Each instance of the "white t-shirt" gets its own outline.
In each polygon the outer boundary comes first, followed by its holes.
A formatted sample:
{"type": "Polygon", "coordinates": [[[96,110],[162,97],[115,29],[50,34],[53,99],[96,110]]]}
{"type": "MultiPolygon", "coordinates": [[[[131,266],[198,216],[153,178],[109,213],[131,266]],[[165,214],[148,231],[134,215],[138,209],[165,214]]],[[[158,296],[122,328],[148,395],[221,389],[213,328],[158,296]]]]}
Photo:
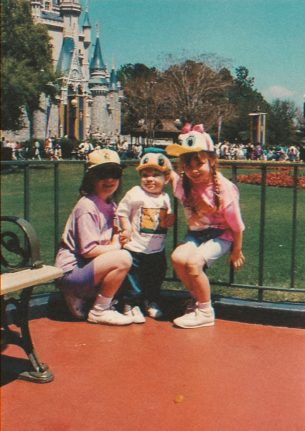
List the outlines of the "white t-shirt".
{"type": "Polygon", "coordinates": [[[160,252],[164,249],[167,230],[162,224],[167,214],[172,212],[171,207],[170,199],[168,194],[164,192],[158,195],[148,193],[139,186],[135,186],[128,191],[120,202],[117,209],[117,217],[128,217],[132,227],[131,240],[123,247],[129,250],[147,254],[160,252]]]}

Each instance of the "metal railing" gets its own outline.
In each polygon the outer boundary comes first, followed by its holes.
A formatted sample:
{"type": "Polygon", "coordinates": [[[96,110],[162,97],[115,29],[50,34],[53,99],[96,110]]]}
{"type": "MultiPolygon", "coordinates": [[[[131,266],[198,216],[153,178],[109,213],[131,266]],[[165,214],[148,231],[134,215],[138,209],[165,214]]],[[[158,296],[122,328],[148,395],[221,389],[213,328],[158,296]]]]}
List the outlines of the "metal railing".
{"type": "MultiPolygon", "coordinates": [[[[257,300],[264,301],[264,293],[268,291],[285,292],[292,294],[302,294],[301,299],[305,298],[305,283],[301,286],[296,286],[296,269],[297,257],[301,258],[297,252],[297,221],[298,207],[300,199],[305,203],[305,190],[298,188],[298,181],[300,177],[305,175],[305,165],[301,163],[251,161],[227,161],[219,160],[219,168],[225,170],[232,181],[237,182],[238,173],[245,170],[259,172],[261,175],[261,179],[259,203],[259,235],[258,239],[259,255],[257,273],[257,279],[255,283],[243,282],[235,282],[235,274],[231,266],[229,271],[228,280],[224,281],[223,280],[211,279],[211,284],[217,286],[224,286],[232,288],[247,290],[255,290],[257,293],[257,300]],[[289,282],[288,285],[283,287],[272,284],[265,284],[265,247],[266,229],[267,179],[267,172],[276,169],[288,168],[288,166],[293,177],[292,188],[291,215],[291,221],[290,226],[285,227],[291,231],[291,240],[289,282]]],[[[31,172],[35,167],[42,166],[53,169],[53,200],[54,248],[55,251],[61,233],[59,212],[60,214],[60,203],[59,199],[60,193],[59,167],[66,165],[84,165],[84,161],[36,161],[29,160],[25,161],[5,161],[1,162],[1,173],[4,174],[9,171],[23,171],[23,214],[8,214],[9,209],[2,206],[2,215],[17,215],[22,216],[27,220],[31,221],[31,204],[35,197],[32,193],[30,184],[31,172]]],[[[173,230],[173,248],[177,245],[179,238],[179,228],[178,224],[181,214],[177,201],[174,199],[174,208],[176,220],[173,230]]],[[[300,234],[305,238],[305,224],[302,224],[300,234]]],[[[174,273],[166,279],[169,281],[177,281],[174,273]]],[[[128,164],[135,165],[137,161],[127,161],[128,164]]],[[[305,261],[305,250],[301,251],[303,254],[303,261],[305,261]]]]}

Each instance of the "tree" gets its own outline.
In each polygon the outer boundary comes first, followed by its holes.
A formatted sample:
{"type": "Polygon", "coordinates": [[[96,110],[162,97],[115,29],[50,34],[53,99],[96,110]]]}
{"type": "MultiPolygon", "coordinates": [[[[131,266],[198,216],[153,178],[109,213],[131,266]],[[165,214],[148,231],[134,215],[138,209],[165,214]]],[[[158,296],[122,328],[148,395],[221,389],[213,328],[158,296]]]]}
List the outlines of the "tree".
{"type": "Polygon", "coordinates": [[[249,71],[245,66],[240,66],[234,70],[236,75],[228,96],[230,102],[234,107],[233,114],[230,120],[224,123],[223,130],[223,134],[225,138],[232,141],[236,139],[241,140],[249,139],[249,113],[258,111],[267,112],[269,111],[269,106],[261,94],[254,87],[255,78],[249,76],[249,71]]]}
{"type": "Polygon", "coordinates": [[[305,144],[305,113],[300,110],[302,109],[296,108],[296,131],[298,142],[298,143],[303,144],[305,144]]]}
{"type": "Polygon", "coordinates": [[[2,51],[1,64],[2,75],[1,84],[1,129],[17,129],[22,127],[22,112],[24,108],[28,115],[30,123],[30,134],[32,137],[33,119],[33,114],[35,110],[39,108],[39,100],[42,93],[52,97],[56,94],[56,90],[54,85],[50,85],[56,78],[55,74],[53,70],[51,47],[46,26],[39,24],[34,24],[31,14],[30,2],[27,0],[1,0],[1,33],[2,37],[1,44],[2,51]]]}
{"type": "Polygon", "coordinates": [[[147,126],[156,116],[156,92],[152,90],[159,78],[159,73],[156,68],[148,68],[146,65],[137,63],[136,65],[129,64],[122,66],[118,71],[118,78],[123,85],[125,98],[124,98],[122,106],[122,115],[123,129],[127,132],[138,126],[138,122],[142,119],[147,126]]]}
{"type": "Polygon", "coordinates": [[[162,91],[166,96],[166,102],[169,113],[172,118],[180,118],[197,123],[204,123],[206,127],[209,131],[215,130],[220,116],[230,119],[231,113],[231,107],[228,102],[227,95],[232,83],[232,78],[230,73],[226,73],[224,69],[218,70],[205,63],[192,60],[188,60],[180,64],[176,64],[171,66],[163,73],[161,83],[162,91]]]}
{"type": "Polygon", "coordinates": [[[134,80],[138,78],[142,79],[146,79],[147,81],[155,77],[155,75],[157,72],[156,68],[150,68],[145,65],[141,63],[132,64],[128,64],[124,65],[119,69],[117,73],[118,79],[121,83],[124,88],[131,80],[134,80]]]}
{"type": "Polygon", "coordinates": [[[254,78],[249,76],[249,71],[246,67],[242,66],[240,66],[235,69],[236,76],[236,80],[235,81],[236,85],[242,89],[242,88],[247,92],[249,92],[249,90],[253,89],[255,79],[254,78]]]}
{"type": "Polygon", "coordinates": [[[269,119],[269,144],[273,146],[280,145],[285,146],[297,143],[298,139],[297,132],[298,129],[296,120],[297,116],[297,110],[295,105],[293,102],[285,100],[275,99],[270,106],[269,119]]]}
{"type": "Polygon", "coordinates": [[[225,69],[218,70],[201,61],[186,60],[181,63],[170,65],[166,70],[162,71],[139,64],[123,66],[119,72],[119,76],[123,83],[125,95],[123,117],[123,122],[131,128],[135,126],[139,120],[143,120],[149,130],[163,118],[174,119],[179,118],[196,122],[203,122],[209,130],[216,129],[219,116],[230,118],[231,114],[227,97],[227,93],[233,81],[231,74],[225,69]]]}

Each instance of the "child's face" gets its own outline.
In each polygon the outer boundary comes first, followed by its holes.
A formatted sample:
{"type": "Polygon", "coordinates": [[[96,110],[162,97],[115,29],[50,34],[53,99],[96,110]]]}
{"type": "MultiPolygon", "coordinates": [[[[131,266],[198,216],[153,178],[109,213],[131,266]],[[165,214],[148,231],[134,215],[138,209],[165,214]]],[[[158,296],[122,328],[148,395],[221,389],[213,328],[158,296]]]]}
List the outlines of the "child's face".
{"type": "Polygon", "coordinates": [[[95,194],[100,198],[104,200],[106,200],[112,196],[115,192],[119,186],[119,179],[109,178],[107,179],[102,179],[98,180],[95,184],[95,194]]]}
{"type": "Polygon", "coordinates": [[[142,189],[149,193],[154,194],[159,194],[162,192],[165,185],[168,181],[163,173],[153,168],[147,168],[142,170],[141,169],[140,178],[140,182],[142,189]]]}
{"type": "Polygon", "coordinates": [[[211,163],[213,163],[212,159],[209,159],[203,151],[199,153],[190,153],[182,156],[182,164],[184,171],[186,175],[192,183],[196,184],[203,183],[208,183],[211,179],[211,163]]]}
{"type": "Polygon", "coordinates": [[[108,166],[103,168],[95,174],[96,176],[94,183],[94,193],[99,197],[104,200],[106,200],[112,196],[118,188],[120,183],[120,179],[122,174],[122,169],[119,167],[108,166]]]}

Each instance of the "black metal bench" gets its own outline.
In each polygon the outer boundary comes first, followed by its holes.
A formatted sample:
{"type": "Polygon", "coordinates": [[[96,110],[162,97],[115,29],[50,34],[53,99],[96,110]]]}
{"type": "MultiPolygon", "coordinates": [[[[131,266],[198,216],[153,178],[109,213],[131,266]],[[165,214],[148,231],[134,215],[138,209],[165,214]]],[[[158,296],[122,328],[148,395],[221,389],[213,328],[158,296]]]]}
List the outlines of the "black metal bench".
{"type": "Polygon", "coordinates": [[[31,224],[25,220],[21,218],[10,216],[1,216],[1,336],[1,345],[14,344],[20,346],[25,352],[29,358],[31,370],[19,373],[18,378],[39,383],[46,383],[52,381],[54,377],[47,364],[42,363],[39,359],[35,351],[32,340],[28,321],[29,319],[29,304],[32,292],[35,286],[51,282],[62,276],[62,271],[55,267],[43,264],[40,257],[40,248],[38,238],[31,224]],[[11,295],[19,290],[21,294],[17,298],[11,295]],[[20,331],[10,329],[13,322],[20,331]],[[13,321],[10,320],[13,315],[13,321]]]}

